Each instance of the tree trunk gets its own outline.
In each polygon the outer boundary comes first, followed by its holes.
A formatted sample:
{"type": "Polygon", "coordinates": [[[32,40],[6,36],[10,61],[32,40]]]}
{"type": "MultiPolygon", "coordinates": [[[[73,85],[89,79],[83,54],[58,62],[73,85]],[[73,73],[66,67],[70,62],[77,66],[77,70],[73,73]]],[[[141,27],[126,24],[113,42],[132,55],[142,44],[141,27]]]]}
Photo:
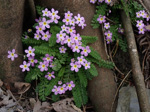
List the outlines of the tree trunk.
{"type": "MultiPolygon", "coordinates": [[[[71,0],[73,1],[67,0],[45,0],[43,1],[39,0],[35,0],[35,4],[38,5],[50,8],[54,8],[60,11],[61,14],[65,11],[69,10],[75,14],[73,15],[77,15],[79,12],[81,15],[81,16],[85,17],[86,23],[87,25],[84,30],[82,30],[79,28],[77,28],[77,31],[82,35],[96,36],[99,38],[98,41],[91,45],[92,47],[100,53],[102,58],[105,59],[106,59],[106,54],[104,48],[102,36],[100,32],[100,29],[93,29],[91,26],[91,21],[95,12],[95,8],[91,3],[90,5],[89,0],[71,0]]],[[[89,94],[90,98],[93,104],[98,112],[110,112],[110,111],[114,97],[116,90],[116,84],[115,84],[113,75],[112,71],[104,68],[101,68],[97,67],[97,68],[99,75],[89,82],[89,88],[88,86],[89,94]]]]}
{"type": "Polygon", "coordinates": [[[23,75],[19,66],[22,62],[22,59],[24,59],[20,56],[12,62],[11,60],[7,58],[8,52],[7,54],[8,50],[10,50],[15,49],[17,54],[22,54],[22,44],[21,40],[22,30],[23,14],[24,4],[24,0],[0,0],[0,80],[1,78],[4,82],[9,84],[9,86],[13,85],[11,84],[17,81],[22,81],[23,79],[23,75]]]}
{"type": "Polygon", "coordinates": [[[144,4],[150,13],[150,0],[142,0],[144,4]]]}
{"type": "Polygon", "coordinates": [[[144,78],[141,70],[138,54],[137,50],[136,43],[132,27],[131,21],[129,15],[128,17],[124,11],[121,11],[121,15],[122,21],[124,28],[127,40],[127,41],[129,48],[129,52],[132,66],[133,78],[137,93],[138,99],[140,106],[140,108],[141,112],[150,112],[148,97],[146,91],[144,80],[144,78]]]}

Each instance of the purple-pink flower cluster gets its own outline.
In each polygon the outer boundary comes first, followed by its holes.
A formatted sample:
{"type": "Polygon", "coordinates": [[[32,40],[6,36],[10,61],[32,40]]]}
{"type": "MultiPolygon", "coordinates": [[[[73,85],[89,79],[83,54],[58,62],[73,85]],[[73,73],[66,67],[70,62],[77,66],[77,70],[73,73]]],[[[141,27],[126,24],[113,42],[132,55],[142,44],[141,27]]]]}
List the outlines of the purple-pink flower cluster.
{"type": "Polygon", "coordinates": [[[30,67],[29,69],[30,66],[34,67],[37,62],[38,64],[38,60],[36,59],[35,58],[35,52],[34,54],[35,49],[30,46],[27,48],[29,49],[25,49],[26,57],[28,57],[28,63],[27,61],[23,61],[23,64],[19,66],[21,67],[19,68],[22,68],[22,72],[29,71],[30,71],[30,67]]]}
{"type": "Polygon", "coordinates": [[[34,38],[38,40],[41,38],[43,40],[48,41],[51,36],[51,32],[50,34],[49,30],[45,30],[50,28],[50,23],[54,23],[57,24],[59,19],[60,19],[60,16],[58,16],[58,11],[53,9],[52,7],[51,11],[46,8],[47,9],[42,10],[43,18],[36,19],[36,22],[39,24],[35,27],[36,29],[36,33],[34,34],[34,38]]]}
{"type": "Polygon", "coordinates": [[[56,84],[52,90],[52,93],[53,91],[55,95],[59,94],[63,94],[67,91],[69,90],[69,91],[73,90],[71,89],[75,87],[75,85],[73,81],[72,81],[65,83],[67,84],[62,84],[62,82],[60,81],[58,82],[59,86],[56,86],[56,84]]]}
{"type": "Polygon", "coordinates": [[[106,37],[107,44],[110,44],[112,41],[112,34],[109,29],[110,27],[110,23],[108,22],[106,22],[106,16],[99,15],[99,18],[98,16],[97,20],[100,24],[104,24],[105,33],[104,34],[106,37]]]}
{"type": "MultiPolygon", "coordinates": [[[[50,54],[45,54],[45,57],[43,58],[43,62],[40,62],[39,66],[38,64],[38,68],[39,68],[41,72],[46,71],[48,71],[48,67],[52,68],[52,66],[50,66],[54,63],[53,62],[54,57],[49,55],[50,54]]],[[[53,74],[53,73],[52,72],[52,74],[53,74]]]]}
{"type": "MultiPolygon", "coordinates": [[[[145,24],[144,24],[143,20],[137,20],[136,23],[137,21],[136,27],[138,28],[139,32],[137,33],[141,34],[144,34],[146,30],[145,28],[145,24]]],[[[150,19],[149,15],[144,11],[146,10],[142,10],[137,12],[136,11],[136,16],[137,18],[141,18],[146,19],[147,23],[150,19]]]]}

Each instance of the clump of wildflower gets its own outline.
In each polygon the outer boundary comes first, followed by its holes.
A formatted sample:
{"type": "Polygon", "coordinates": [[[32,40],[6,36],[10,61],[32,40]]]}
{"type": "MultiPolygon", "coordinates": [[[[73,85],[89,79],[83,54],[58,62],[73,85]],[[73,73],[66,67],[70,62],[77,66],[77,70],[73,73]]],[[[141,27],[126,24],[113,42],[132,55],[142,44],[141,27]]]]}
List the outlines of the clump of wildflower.
{"type": "Polygon", "coordinates": [[[11,50],[13,51],[8,51],[8,56],[7,57],[11,59],[13,61],[15,61],[13,60],[19,56],[16,54],[15,53],[15,49],[11,50]]]}

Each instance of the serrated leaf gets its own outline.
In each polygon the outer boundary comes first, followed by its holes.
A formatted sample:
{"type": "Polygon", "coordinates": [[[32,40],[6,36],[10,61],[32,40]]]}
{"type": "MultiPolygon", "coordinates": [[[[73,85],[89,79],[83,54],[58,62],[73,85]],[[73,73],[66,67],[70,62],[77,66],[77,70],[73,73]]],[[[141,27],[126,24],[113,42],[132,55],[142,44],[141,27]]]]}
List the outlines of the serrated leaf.
{"type": "Polygon", "coordinates": [[[92,64],[90,65],[90,69],[87,70],[92,74],[90,75],[97,76],[98,76],[98,72],[94,64],[92,64]]]}
{"type": "Polygon", "coordinates": [[[64,75],[65,71],[66,68],[64,67],[62,67],[59,72],[58,75],[58,77],[62,77],[64,75]]]}

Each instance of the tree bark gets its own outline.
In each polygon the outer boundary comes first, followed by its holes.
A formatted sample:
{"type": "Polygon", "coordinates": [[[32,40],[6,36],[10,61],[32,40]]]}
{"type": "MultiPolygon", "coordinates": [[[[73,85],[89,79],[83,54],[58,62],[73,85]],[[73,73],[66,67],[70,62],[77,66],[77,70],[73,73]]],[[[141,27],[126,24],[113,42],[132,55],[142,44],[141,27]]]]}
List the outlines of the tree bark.
{"type": "Polygon", "coordinates": [[[7,58],[8,52],[7,54],[8,50],[10,50],[15,49],[17,54],[22,54],[22,44],[21,40],[22,30],[23,14],[24,4],[24,0],[0,0],[0,41],[1,39],[0,44],[0,79],[1,79],[6,83],[8,83],[11,87],[12,83],[13,83],[17,81],[22,81],[23,79],[23,75],[19,66],[22,62],[22,60],[23,58],[19,56],[19,57],[12,62],[11,60],[7,58]]]}
{"type": "Polygon", "coordinates": [[[148,11],[150,12],[150,0],[140,0],[143,1],[144,4],[148,11]]]}
{"type": "Polygon", "coordinates": [[[132,27],[131,21],[129,15],[128,17],[124,11],[121,11],[121,15],[122,21],[124,28],[126,36],[129,49],[128,48],[129,52],[132,65],[133,78],[136,89],[139,102],[140,106],[140,108],[141,112],[150,112],[150,107],[147,94],[146,91],[144,80],[144,78],[141,70],[138,54],[137,50],[136,43],[132,27]]]}
{"type": "MultiPolygon", "coordinates": [[[[90,4],[88,0],[48,0],[40,1],[42,0],[35,0],[35,4],[50,8],[54,8],[60,11],[59,15],[68,10],[69,10],[75,14],[73,15],[77,15],[79,12],[81,15],[81,16],[85,17],[86,23],[87,25],[84,30],[82,30],[79,28],[77,28],[77,32],[78,32],[82,35],[96,36],[98,37],[98,41],[91,45],[94,49],[98,51],[103,59],[107,59],[105,58],[107,57],[104,48],[102,36],[100,32],[100,29],[93,29],[91,26],[91,21],[95,12],[95,8],[94,5],[90,4]]],[[[115,84],[113,75],[112,71],[104,68],[101,68],[97,67],[97,68],[99,75],[89,82],[89,88],[88,86],[89,94],[90,98],[97,111],[98,112],[110,112],[112,104],[116,90],[116,84],[115,84]]]]}

